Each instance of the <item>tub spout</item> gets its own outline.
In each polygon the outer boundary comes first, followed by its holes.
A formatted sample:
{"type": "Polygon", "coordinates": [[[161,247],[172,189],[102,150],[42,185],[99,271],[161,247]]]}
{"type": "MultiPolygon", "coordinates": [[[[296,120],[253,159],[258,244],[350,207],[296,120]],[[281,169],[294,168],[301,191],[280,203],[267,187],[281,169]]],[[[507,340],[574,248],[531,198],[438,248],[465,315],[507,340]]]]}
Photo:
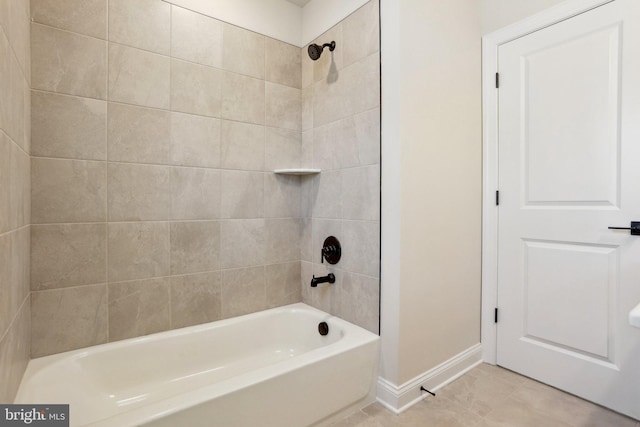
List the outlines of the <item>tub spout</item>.
{"type": "Polygon", "coordinates": [[[335,283],[335,276],[333,273],[329,273],[327,276],[319,277],[315,277],[315,274],[313,277],[311,281],[311,287],[317,287],[318,284],[325,283],[335,283]]]}

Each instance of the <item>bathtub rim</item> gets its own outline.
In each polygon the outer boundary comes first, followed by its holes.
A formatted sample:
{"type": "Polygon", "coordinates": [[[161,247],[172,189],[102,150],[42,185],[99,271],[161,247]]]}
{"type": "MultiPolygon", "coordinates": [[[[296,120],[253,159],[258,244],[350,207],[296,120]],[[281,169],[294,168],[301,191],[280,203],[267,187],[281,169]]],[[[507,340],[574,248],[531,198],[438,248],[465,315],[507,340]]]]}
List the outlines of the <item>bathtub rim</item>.
{"type": "Polygon", "coordinates": [[[113,351],[133,345],[142,345],[147,342],[163,341],[196,333],[209,331],[267,316],[279,312],[306,312],[318,317],[318,321],[334,322],[341,326],[344,333],[343,337],[330,344],[316,348],[292,358],[254,369],[221,381],[158,400],[128,411],[118,413],[84,425],[93,427],[112,426],[117,421],[119,425],[125,426],[151,422],[155,420],[184,410],[230,393],[236,392],[255,384],[265,382],[278,376],[310,366],[320,360],[327,359],[358,347],[375,346],[375,365],[377,369],[380,336],[340,318],[300,302],[231,318],[211,322],[98,345],[42,357],[30,361],[15,399],[17,402],[22,392],[23,385],[43,370],[60,364],[107,351],[113,351]]]}

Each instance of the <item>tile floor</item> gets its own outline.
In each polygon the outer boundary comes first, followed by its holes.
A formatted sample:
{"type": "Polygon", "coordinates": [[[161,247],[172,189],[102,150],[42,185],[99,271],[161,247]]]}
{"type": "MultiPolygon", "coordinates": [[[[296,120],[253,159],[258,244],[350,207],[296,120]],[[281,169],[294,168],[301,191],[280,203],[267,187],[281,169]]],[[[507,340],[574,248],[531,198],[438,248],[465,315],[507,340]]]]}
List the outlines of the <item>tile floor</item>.
{"type": "Polygon", "coordinates": [[[449,427],[473,426],[479,427],[640,427],[638,422],[499,367],[483,364],[438,391],[436,398],[429,397],[397,416],[377,403],[331,426],[334,427],[385,427],[408,426],[449,427]]]}

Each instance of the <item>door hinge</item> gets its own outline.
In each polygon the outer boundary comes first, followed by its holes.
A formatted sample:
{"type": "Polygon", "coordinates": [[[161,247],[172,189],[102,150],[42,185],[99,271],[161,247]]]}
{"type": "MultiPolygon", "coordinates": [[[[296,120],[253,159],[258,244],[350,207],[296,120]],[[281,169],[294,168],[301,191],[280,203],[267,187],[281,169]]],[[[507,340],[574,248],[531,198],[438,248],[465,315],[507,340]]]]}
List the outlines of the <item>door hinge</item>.
{"type": "Polygon", "coordinates": [[[495,308],[494,313],[494,323],[498,323],[498,308],[495,308]]]}
{"type": "Polygon", "coordinates": [[[495,78],[495,82],[496,88],[499,88],[500,84],[500,74],[498,73],[496,73],[495,78]]]}
{"type": "Polygon", "coordinates": [[[495,200],[496,206],[499,206],[500,200],[499,192],[497,189],[496,193],[496,197],[495,200]]]}

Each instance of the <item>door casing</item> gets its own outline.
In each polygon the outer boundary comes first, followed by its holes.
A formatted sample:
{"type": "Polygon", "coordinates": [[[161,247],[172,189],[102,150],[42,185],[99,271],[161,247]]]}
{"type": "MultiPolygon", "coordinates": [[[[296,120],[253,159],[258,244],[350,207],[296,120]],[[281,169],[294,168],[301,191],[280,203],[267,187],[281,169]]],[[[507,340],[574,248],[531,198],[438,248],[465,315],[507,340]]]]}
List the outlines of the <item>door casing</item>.
{"type": "Polygon", "coordinates": [[[496,74],[498,70],[498,46],[521,37],[616,0],[570,0],[562,3],[530,17],[484,36],[482,43],[482,91],[483,127],[483,193],[482,224],[482,263],[481,340],[484,363],[497,364],[497,326],[494,320],[494,311],[497,307],[498,277],[498,208],[496,204],[496,193],[498,186],[498,91],[496,87],[496,74]]]}

